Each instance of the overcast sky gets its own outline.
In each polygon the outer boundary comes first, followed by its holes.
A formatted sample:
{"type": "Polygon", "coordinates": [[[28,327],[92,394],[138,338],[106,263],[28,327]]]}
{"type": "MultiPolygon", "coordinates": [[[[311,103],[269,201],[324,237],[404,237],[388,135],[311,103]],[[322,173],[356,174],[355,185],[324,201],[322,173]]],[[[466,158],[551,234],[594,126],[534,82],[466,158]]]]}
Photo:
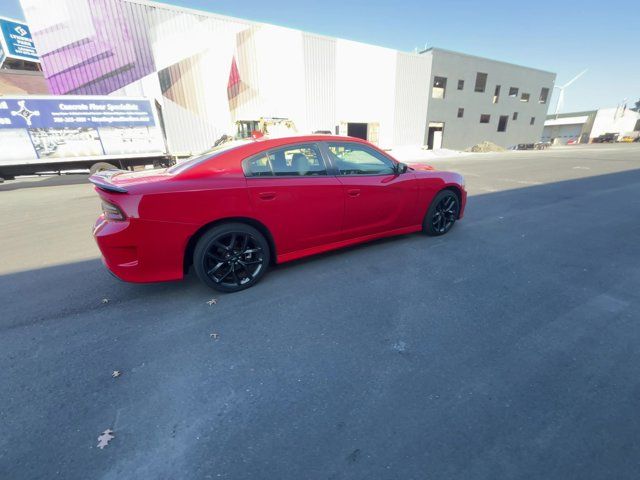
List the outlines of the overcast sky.
{"type": "MultiPolygon", "coordinates": [[[[613,2],[545,0],[531,1],[516,1],[404,0],[389,1],[369,0],[324,0],[316,3],[303,0],[252,0],[234,1],[172,0],[168,3],[345,38],[407,51],[417,47],[434,46],[557,72],[557,85],[562,85],[587,67],[590,71],[566,90],[564,111],[576,111],[615,106],[628,99],[630,105],[640,98],[640,64],[638,53],[640,38],[637,1],[625,0],[613,2]]],[[[19,0],[0,0],[0,15],[24,19],[19,0]]],[[[555,107],[555,96],[550,107],[551,112],[555,107]]]]}

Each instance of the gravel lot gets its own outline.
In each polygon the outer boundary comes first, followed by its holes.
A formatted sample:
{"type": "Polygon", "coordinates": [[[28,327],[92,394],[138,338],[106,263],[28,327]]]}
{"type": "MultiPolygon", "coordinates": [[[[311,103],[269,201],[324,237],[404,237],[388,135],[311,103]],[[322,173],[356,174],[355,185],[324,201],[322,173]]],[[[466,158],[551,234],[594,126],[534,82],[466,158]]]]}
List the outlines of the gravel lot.
{"type": "Polygon", "coordinates": [[[0,184],[0,288],[3,311],[0,321],[0,479],[353,479],[571,479],[640,479],[640,144],[556,148],[546,151],[476,155],[432,162],[439,168],[457,170],[466,176],[470,196],[466,217],[446,237],[430,238],[418,234],[385,240],[276,267],[255,288],[228,296],[209,291],[192,276],[181,282],[150,285],[120,284],[103,269],[90,230],[99,209],[98,199],[82,175],[24,179],[0,184]],[[115,437],[104,450],[97,448],[99,434],[112,428],[115,437]]]}

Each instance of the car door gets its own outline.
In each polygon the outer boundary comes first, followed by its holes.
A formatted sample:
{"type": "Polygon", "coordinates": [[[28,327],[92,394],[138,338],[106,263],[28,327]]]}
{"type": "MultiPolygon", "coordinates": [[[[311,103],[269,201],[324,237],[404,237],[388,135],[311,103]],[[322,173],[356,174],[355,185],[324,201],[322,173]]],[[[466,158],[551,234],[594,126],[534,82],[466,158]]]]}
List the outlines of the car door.
{"type": "Polygon", "coordinates": [[[415,174],[410,171],[400,174],[396,173],[395,162],[381,152],[367,145],[355,142],[341,142],[326,142],[326,152],[342,185],[345,199],[345,217],[343,229],[343,238],[354,238],[394,230],[415,224],[415,213],[418,196],[418,190],[415,174]]]}
{"type": "Polygon", "coordinates": [[[345,201],[342,185],[335,176],[329,174],[318,146],[315,142],[290,145],[267,151],[246,159],[243,164],[249,195],[256,218],[267,226],[275,240],[278,256],[292,252],[334,242],[340,238],[344,212],[345,201]]]}

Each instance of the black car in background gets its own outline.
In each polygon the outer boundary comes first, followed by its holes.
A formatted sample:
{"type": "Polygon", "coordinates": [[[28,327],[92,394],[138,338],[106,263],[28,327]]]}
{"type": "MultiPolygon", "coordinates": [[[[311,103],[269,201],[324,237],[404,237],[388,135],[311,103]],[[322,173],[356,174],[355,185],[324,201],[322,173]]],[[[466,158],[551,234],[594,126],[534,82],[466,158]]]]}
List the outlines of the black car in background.
{"type": "Polygon", "coordinates": [[[618,137],[618,133],[606,133],[602,134],[597,137],[593,138],[592,142],[595,143],[612,143],[616,142],[618,137]]]}

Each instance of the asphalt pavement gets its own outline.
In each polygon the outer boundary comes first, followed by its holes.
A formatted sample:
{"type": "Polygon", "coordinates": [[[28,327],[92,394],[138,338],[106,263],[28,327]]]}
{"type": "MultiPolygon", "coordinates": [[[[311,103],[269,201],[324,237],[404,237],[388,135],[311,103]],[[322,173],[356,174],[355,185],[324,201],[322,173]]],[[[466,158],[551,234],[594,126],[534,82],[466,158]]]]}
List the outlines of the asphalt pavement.
{"type": "Polygon", "coordinates": [[[0,185],[0,302],[0,479],[504,479],[638,479],[640,470],[640,145],[597,145],[518,153],[484,154],[434,161],[435,166],[464,173],[470,193],[466,217],[445,237],[431,238],[418,234],[383,240],[274,267],[255,288],[228,296],[208,290],[191,275],[181,282],[147,285],[121,284],[103,269],[90,230],[100,207],[96,196],[84,179],[21,179],[0,185]],[[114,436],[103,450],[97,447],[98,437],[109,428],[114,436]]]}

